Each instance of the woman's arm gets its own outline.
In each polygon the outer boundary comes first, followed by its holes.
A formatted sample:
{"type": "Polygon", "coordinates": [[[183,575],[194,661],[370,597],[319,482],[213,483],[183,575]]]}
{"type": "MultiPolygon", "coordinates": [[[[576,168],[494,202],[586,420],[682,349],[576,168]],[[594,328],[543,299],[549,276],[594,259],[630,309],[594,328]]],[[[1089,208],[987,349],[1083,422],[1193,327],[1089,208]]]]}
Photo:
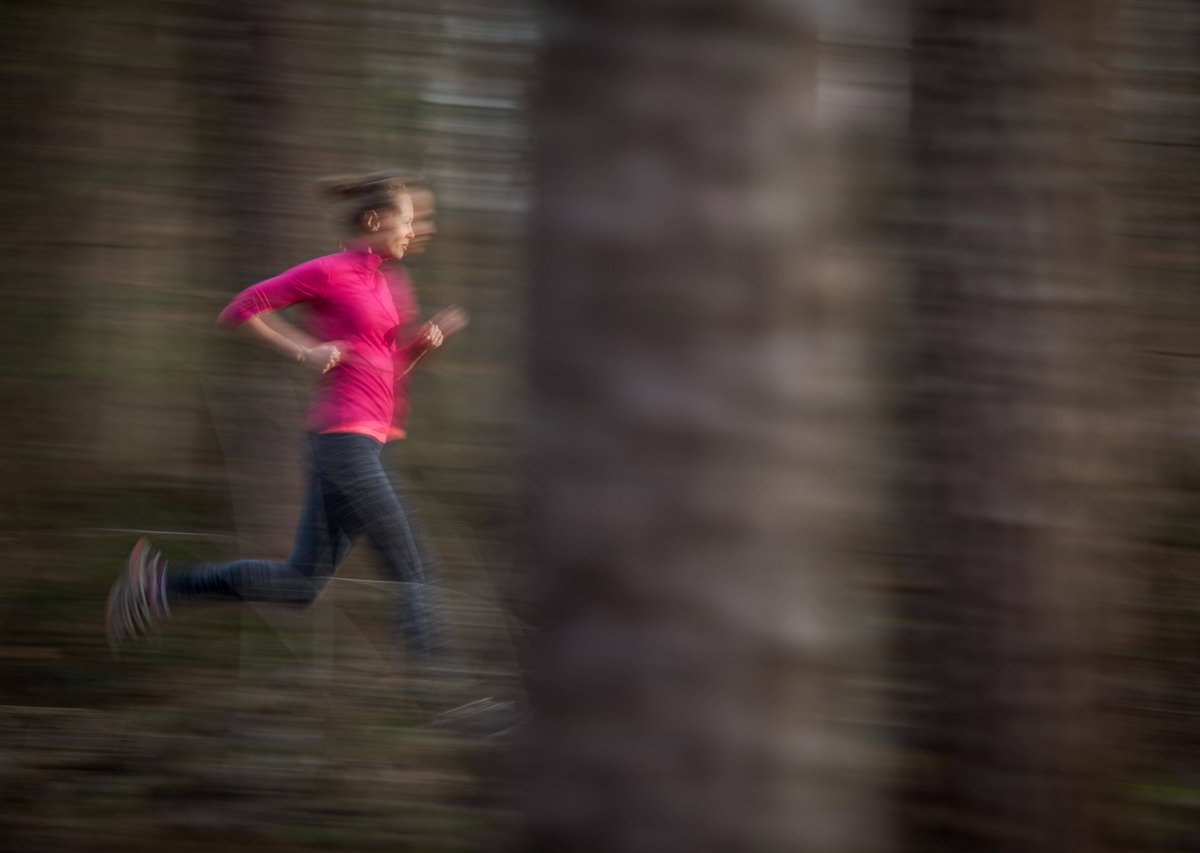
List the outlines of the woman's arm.
{"type": "Polygon", "coordinates": [[[469,316],[466,311],[456,305],[442,310],[420,326],[416,335],[408,344],[400,349],[397,354],[399,363],[404,367],[402,375],[407,374],[425,354],[440,347],[445,341],[461,332],[469,323],[469,316]]]}
{"type": "Polygon", "coordinates": [[[336,366],[349,347],[341,342],[320,343],[281,316],[268,313],[261,313],[247,318],[236,330],[243,336],[274,349],[290,359],[303,364],[316,372],[323,373],[336,366]]]}
{"type": "Polygon", "coordinates": [[[290,359],[304,364],[321,374],[336,366],[349,347],[341,341],[320,343],[275,312],[287,306],[320,298],[327,281],[322,259],[316,259],[288,270],[280,275],[247,288],[237,295],[220,314],[217,324],[237,331],[245,337],[270,347],[290,359]]]}

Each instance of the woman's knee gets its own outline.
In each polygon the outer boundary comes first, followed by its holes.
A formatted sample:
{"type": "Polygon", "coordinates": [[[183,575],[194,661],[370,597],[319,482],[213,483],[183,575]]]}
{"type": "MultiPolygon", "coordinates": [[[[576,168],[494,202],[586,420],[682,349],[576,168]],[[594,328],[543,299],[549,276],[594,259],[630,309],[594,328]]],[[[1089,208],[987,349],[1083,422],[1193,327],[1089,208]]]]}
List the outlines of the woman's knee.
{"type": "Polygon", "coordinates": [[[303,608],[311,606],[323,593],[329,579],[327,575],[323,576],[308,575],[298,571],[279,588],[277,600],[283,603],[303,608]]]}

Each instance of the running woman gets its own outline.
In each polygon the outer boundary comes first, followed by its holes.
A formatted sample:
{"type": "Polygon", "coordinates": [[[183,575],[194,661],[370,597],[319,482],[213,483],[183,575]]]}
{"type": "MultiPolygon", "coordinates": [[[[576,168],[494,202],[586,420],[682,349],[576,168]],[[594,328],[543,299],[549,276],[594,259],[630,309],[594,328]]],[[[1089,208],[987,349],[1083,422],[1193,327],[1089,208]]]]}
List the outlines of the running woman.
{"type": "Polygon", "coordinates": [[[418,662],[429,662],[443,650],[426,586],[431,569],[426,551],[380,460],[385,442],[404,437],[409,373],[417,361],[465,328],[469,319],[461,308],[448,307],[411,332],[419,312],[409,277],[399,262],[412,247],[420,251],[434,232],[432,191],[394,172],[322,181],[322,192],[342,208],[343,251],[306,262],[240,292],[217,318],[220,325],[237,330],[311,370],[318,381],[315,400],[307,416],[308,491],[290,556],[285,561],[243,560],[220,564],[172,565],[144,538],[137,542],[109,594],[106,613],[109,638],[114,648],[169,619],[172,607],[199,600],[234,600],[309,604],[319,596],[357,538],[364,534],[382,559],[388,579],[404,583],[399,617],[411,653],[418,662]],[[298,303],[308,307],[307,332],[272,313],[298,303]]]}

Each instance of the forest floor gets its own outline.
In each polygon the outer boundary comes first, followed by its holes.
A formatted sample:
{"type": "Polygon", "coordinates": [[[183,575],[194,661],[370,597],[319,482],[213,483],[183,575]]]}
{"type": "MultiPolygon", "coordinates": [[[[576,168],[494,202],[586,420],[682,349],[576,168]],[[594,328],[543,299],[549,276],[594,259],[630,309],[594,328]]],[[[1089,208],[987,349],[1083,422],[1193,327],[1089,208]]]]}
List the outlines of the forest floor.
{"type": "MultiPolygon", "coordinates": [[[[0,831],[4,849],[20,851],[197,850],[253,848],[258,851],[492,850],[505,848],[516,824],[508,793],[521,696],[512,668],[488,659],[486,644],[495,640],[495,622],[466,595],[447,599],[452,623],[473,636],[478,653],[453,688],[432,697],[415,691],[389,638],[389,591],[371,583],[372,568],[352,560],[315,606],[303,611],[246,605],[193,607],[178,613],[161,636],[112,656],[103,627],[104,596],[135,535],[120,531],[77,529],[20,533],[3,540],[4,573],[0,601],[0,831]]],[[[230,545],[183,541],[162,543],[185,558],[209,558],[230,545]]]]}

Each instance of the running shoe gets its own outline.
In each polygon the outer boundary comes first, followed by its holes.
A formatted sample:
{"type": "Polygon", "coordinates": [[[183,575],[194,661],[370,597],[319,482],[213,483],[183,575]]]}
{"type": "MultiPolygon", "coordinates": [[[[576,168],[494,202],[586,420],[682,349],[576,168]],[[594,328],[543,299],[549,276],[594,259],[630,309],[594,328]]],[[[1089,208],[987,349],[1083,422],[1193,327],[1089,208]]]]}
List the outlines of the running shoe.
{"type": "Polygon", "coordinates": [[[110,645],[115,653],[125,641],[150,633],[169,617],[163,586],[163,578],[166,567],[165,559],[144,536],[135,544],[123,569],[110,590],[106,608],[106,625],[110,645]]]}

